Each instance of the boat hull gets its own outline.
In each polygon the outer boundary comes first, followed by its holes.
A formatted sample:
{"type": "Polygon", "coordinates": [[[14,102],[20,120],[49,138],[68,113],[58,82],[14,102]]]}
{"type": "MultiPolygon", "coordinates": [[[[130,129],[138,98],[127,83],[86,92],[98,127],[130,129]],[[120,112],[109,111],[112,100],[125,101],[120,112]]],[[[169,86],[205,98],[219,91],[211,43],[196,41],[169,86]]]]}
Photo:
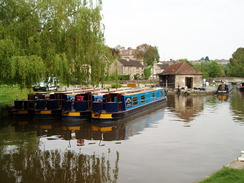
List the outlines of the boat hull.
{"type": "Polygon", "coordinates": [[[155,108],[166,105],[167,97],[161,99],[135,108],[129,110],[121,111],[113,113],[96,113],[92,112],[91,119],[92,122],[108,122],[119,121],[124,120],[133,119],[141,115],[146,112],[151,112],[155,110],[155,108]]]}
{"type": "Polygon", "coordinates": [[[63,112],[62,115],[62,120],[89,120],[91,115],[91,112],[89,111],[80,111],[76,112],[78,111],[73,112],[69,111],[70,112],[63,112]]]}

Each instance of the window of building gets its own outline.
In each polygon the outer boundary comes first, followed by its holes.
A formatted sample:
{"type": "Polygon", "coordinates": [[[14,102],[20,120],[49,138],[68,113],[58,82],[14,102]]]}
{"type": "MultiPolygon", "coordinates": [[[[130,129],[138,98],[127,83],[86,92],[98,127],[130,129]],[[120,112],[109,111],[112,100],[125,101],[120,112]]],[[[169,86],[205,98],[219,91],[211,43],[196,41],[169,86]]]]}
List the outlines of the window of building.
{"type": "Polygon", "coordinates": [[[137,97],[133,97],[132,100],[133,100],[133,104],[134,106],[138,104],[138,98],[137,97]]]}

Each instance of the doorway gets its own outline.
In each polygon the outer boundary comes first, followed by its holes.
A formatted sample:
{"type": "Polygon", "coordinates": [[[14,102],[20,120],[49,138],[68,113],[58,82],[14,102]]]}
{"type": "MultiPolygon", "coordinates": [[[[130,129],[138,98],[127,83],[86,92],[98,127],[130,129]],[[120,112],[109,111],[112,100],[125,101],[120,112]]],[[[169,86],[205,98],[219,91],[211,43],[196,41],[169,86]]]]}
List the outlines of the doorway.
{"type": "Polygon", "coordinates": [[[193,77],[186,77],[185,80],[186,85],[188,88],[192,88],[193,86],[193,77]]]}

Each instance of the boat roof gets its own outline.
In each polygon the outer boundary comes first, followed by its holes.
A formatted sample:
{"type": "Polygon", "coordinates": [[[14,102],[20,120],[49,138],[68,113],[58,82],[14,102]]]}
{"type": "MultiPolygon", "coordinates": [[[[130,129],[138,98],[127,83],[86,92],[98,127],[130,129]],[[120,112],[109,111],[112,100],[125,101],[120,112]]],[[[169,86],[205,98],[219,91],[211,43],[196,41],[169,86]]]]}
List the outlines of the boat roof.
{"type": "Polygon", "coordinates": [[[128,90],[119,91],[112,93],[109,94],[117,94],[130,95],[135,94],[148,92],[152,91],[156,91],[161,89],[163,88],[152,88],[147,87],[143,88],[136,88],[128,90]]]}

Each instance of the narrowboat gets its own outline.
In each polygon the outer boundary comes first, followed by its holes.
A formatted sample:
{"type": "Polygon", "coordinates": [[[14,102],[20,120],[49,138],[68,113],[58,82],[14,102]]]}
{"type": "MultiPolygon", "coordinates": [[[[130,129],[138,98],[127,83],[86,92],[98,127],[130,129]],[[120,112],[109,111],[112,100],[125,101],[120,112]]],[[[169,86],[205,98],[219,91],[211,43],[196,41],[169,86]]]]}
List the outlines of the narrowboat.
{"type": "Polygon", "coordinates": [[[92,93],[90,92],[86,92],[82,93],[76,94],[71,97],[68,97],[64,102],[62,114],[62,119],[65,120],[86,120],[90,118],[91,113],[90,113],[92,102],[92,93]]]}
{"type": "Polygon", "coordinates": [[[165,104],[167,99],[164,89],[160,88],[145,88],[143,89],[139,89],[122,91],[112,92],[103,95],[103,100],[93,102],[92,107],[91,121],[97,122],[114,121],[122,120],[131,117],[133,118],[146,110],[165,104]]]}
{"type": "Polygon", "coordinates": [[[62,114],[62,110],[64,101],[67,99],[68,95],[72,93],[73,92],[57,92],[55,93],[50,93],[44,97],[40,97],[39,95],[35,95],[35,101],[36,105],[35,110],[35,115],[34,119],[36,120],[40,120],[45,119],[43,120],[50,119],[57,119],[61,118],[62,114]]]}
{"type": "Polygon", "coordinates": [[[66,120],[75,119],[88,119],[90,116],[90,110],[91,106],[92,96],[91,92],[87,92],[82,90],[81,91],[77,91],[57,92],[50,94],[49,98],[48,98],[41,100],[36,100],[36,106],[35,119],[62,119],[66,120]]]}
{"type": "Polygon", "coordinates": [[[28,99],[26,100],[20,100],[16,99],[14,102],[14,105],[12,109],[12,113],[13,117],[17,119],[22,118],[26,118],[33,119],[35,115],[36,105],[36,99],[42,99],[46,98],[47,94],[49,97],[49,94],[47,93],[38,93],[34,94],[28,94],[28,99]]]}
{"type": "Polygon", "coordinates": [[[64,102],[62,114],[62,119],[65,120],[90,120],[91,116],[91,112],[92,106],[93,101],[98,102],[102,102],[103,100],[103,95],[106,93],[108,93],[108,90],[86,90],[88,91],[84,91],[77,94],[71,98],[69,96],[64,102]]]}
{"type": "Polygon", "coordinates": [[[238,87],[240,91],[244,91],[244,82],[240,83],[238,87]]]}
{"type": "Polygon", "coordinates": [[[222,83],[224,84],[220,84],[217,89],[217,92],[216,93],[221,95],[222,94],[228,94],[233,88],[234,87],[230,84],[226,84],[222,83]]]}

